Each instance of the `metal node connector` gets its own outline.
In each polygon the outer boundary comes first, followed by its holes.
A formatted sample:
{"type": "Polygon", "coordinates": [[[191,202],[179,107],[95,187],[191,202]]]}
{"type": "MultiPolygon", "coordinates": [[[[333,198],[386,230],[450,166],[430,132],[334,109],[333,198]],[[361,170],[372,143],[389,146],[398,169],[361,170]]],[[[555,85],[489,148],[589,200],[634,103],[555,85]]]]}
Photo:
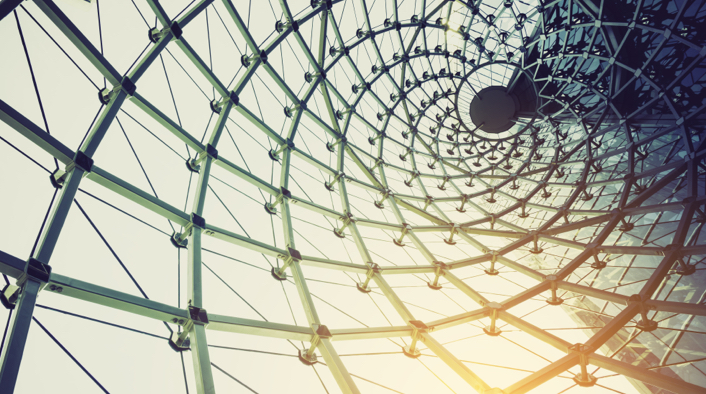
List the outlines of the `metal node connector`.
{"type": "Polygon", "coordinates": [[[294,149],[295,145],[292,140],[287,140],[283,145],[279,147],[279,149],[275,151],[276,150],[271,149],[268,153],[269,157],[274,161],[279,161],[279,154],[283,152],[286,149],[294,149]]]}
{"type": "Polygon", "coordinates": [[[447,267],[443,262],[438,261],[434,261],[433,264],[435,267],[435,277],[433,281],[431,282],[427,282],[428,287],[434,290],[439,290],[443,287],[439,284],[439,278],[444,275],[444,269],[448,268],[447,267]]]}
{"type": "Polygon", "coordinates": [[[491,264],[489,268],[483,271],[488,275],[495,276],[499,274],[499,272],[495,267],[495,263],[497,262],[498,252],[496,251],[491,251],[491,264]]]}
{"type": "Polygon", "coordinates": [[[377,274],[381,272],[380,268],[378,264],[371,262],[366,263],[369,267],[369,268],[366,274],[366,280],[361,283],[356,283],[356,286],[359,291],[363,293],[369,293],[371,290],[369,286],[371,279],[377,274]]]}
{"type": "Polygon", "coordinates": [[[5,308],[10,310],[14,309],[21,290],[20,287],[11,284],[7,284],[3,289],[0,295],[0,301],[5,308]]]}
{"type": "Polygon", "coordinates": [[[393,239],[394,244],[401,247],[405,246],[406,245],[402,242],[404,238],[404,237],[408,232],[412,230],[411,226],[405,223],[403,223],[403,228],[400,236],[399,239],[393,239]]]}
{"type": "Polygon", "coordinates": [[[289,256],[279,255],[278,258],[283,260],[283,265],[278,268],[274,267],[271,269],[271,273],[274,278],[280,281],[283,281],[287,279],[286,270],[292,263],[301,261],[302,257],[299,251],[290,247],[287,247],[289,256]]]}
{"type": "Polygon", "coordinates": [[[488,315],[491,319],[490,326],[486,328],[484,326],[483,330],[487,335],[492,336],[498,336],[503,332],[496,326],[498,311],[502,310],[502,305],[497,302],[489,302],[485,304],[485,307],[490,309],[488,315]]]}
{"type": "Polygon", "coordinates": [[[581,387],[591,387],[595,385],[597,381],[597,378],[588,372],[587,368],[588,362],[588,354],[591,353],[591,349],[587,346],[583,344],[578,343],[569,347],[569,353],[579,353],[579,363],[581,368],[581,372],[579,374],[575,375],[573,379],[575,383],[581,387]]]}
{"type": "Polygon", "coordinates": [[[557,297],[557,288],[558,290],[557,282],[558,278],[554,275],[547,275],[544,280],[550,282],[551,290],[552,295],[551,298],[546,300],[547,304],[555,306],[560,305],[565,301],[561,298],[557,297]]]}
{"type": "Polygon", "coordinates": [[[301,362],[306,365],[310,366],[317,363],[317,357],[314,352],[316,348],[320,344],[322,339],[329,339],[333,337],[329,330],[325,325],[312,325],[312,328],[314,328],[315,332],[312,338],[310,347],[308,349],[300,350],[298,352],[298,357],[301,362]]]}
{"type": "Polygon", "coordinates": [[[402,348],[403,354],[408,357],[413,358],[418,358],[421,356],[421,352],[416,347],[417,343],[420,338],[421,334],[427,332],[428,326],[424,323],[420,321],[416,320],[412,320],[408,322],[413,327],[412,338],[412,342],[408,345],[402,348]]]}
{"type": "Polygon", "coordinates": [[[291,192],[287,189],[283,187],[280,187],[280,193],[276,199],[273,203],[266,202],[264,205],[265,211],[272,215],[277,215],[277,206],[282,203],[286,199],[292,198],[291,192]]]}

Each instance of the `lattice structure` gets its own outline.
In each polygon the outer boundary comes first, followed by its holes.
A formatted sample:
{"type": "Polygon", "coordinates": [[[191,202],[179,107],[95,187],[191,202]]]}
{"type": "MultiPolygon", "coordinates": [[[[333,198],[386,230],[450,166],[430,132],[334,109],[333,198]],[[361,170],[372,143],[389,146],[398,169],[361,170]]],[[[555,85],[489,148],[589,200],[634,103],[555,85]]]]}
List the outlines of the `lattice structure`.
{"type": "MultiPolygon", "coordinates": [[[[30,344],[47,334],[102,391],[143,390],[147,381],[178,381],[167,390],[276,392],[468,392],[469,386],[478,393],[575,392],[703,393],[706,388],[706,235],[705,95],[706,39],[699,25],[706,15],[701,1],[516,1],[307,0],[257,4],[235,1],[76,3],[50,0],[1,0],[0,33],[6,43],[1,64],[8,69],[0,87],[0,115],[7,190],[20,190],[17,198],[4,196],[9,217],[34,218],[29,230],[6,225],[0,245],[0,270],[8,281],[0,297],[9,313],[2,353],[1,393],[40,386],[23,372],[36,366],[30,344]],[[85,335],[105,329],[116,335],[145,335],[173,360],[163,378],[150,373],[134,383],[112,377],[126,365],[117,361],[105,371],[83,341],[64,346],[58,314],[72,326],[91,319],[85,335]],[[101,253],[120,264],[96,268],[101,253]],[[49,201],[39,203],[26,197],[37,191],[49,201]],[[193,372],[183,362],[191,352],[193,372]]],[[[131,356],[152,354],[147,346],[130,350],[131,356]]]]}

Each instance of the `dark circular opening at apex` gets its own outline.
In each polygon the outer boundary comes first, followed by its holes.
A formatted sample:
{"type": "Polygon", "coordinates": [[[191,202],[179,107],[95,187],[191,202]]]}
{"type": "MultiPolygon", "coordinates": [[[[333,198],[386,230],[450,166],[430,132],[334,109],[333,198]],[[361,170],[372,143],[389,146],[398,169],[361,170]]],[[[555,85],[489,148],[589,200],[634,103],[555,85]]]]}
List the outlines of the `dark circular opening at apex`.
{"type": "Polygon", "coordinates": [[[475,126],[484,131],[490,133],[499,133],[510,129],[515,123],[520,107],[519,101],[515,95],[509,93],[505,87],[501,86],[491,86],[483,89],[475,95],[470,105],[470,115],[475,126]]]}

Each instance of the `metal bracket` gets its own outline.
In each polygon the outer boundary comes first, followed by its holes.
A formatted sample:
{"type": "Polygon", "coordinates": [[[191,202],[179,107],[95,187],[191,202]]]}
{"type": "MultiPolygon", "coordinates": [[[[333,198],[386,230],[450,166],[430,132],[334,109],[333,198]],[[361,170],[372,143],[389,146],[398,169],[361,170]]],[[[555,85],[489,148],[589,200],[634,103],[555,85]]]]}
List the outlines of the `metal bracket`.
{"type": "Polygon", "coordinates": [[[187,248],[188,244],[188,237],[191,233],[193,227],[197,227],[201,229],[205,229],[206,223],[205,219],[199,215],[195,213],[191,213],[190,217],[191,221],[184,228],[183,232],[181,233],[174,232],[170,239],[173,245],[178,248],[187,248]]]}
{"type": "Polygon", "coordinates": [[[393,196],[393,194],[391,190],[387,189],[382,193],[383,195],[382,199],[379,201],[375,201],[374,204],[376,207],[380,209],[384,209],[384,204],[385,200],[391,196],[393,196]]]}
{"type": "Polygon", "coordinates": [[[161,30],[156,29],[158,28],[153,28],[148,31],[148,36],[151,42],[156,43],[166,35],[171,32],[175,39],[180,39],[182,34],[182,30],[177,21],[173,21],[170,27],[166,27],[161,30]]]}
{"type": "Polygon", "coordinates": [[[433,281],[431,282],[427,282],[429,288],[433,289],[434,290],[439,290],[443,287],[437,282],[439,282],[439,278],[444,275],[444,271],[447,267],[447,265],[442,262],[438,261],[435,261],[432,263],[435,267],[435,277],[433,281]]]}
{"type": "Polygon", "coordinates": [[[363,293],[368,293],[372,291],[368,286],[371,280],[375,274],[380,274],[381,270],[378,264],[371,262],[366,263],[369,267],[369,268],[366,274],[366,278],[365,282],[360,283],[356,283],[356,286],[359,291],[363,293]]]}
{"type": "MultiPolygon", "coordinates": [[[[283,152],[286,149],[294,149],[295,145],[294,142],[288,139],[278,150],[271,149],[268,153],[269,157],[274,161],[279,161],[279,154],[283,152]]],[[[286,110],[289,109],[287,106],[286,110]]]]}
{"type": "Polygon", "coordinates": [[[218,152],[216,148],[211,144],[207,144],[205,150],[201,152],[194,158],[186,161],[187,168],[191,171],[197,173],[201,170],[201,163],[208,157],[212,158],[212,160],[218,160],[218,152]]]}
{"type": "Polygon", "coordinates": [[[339,217],[339,219],[343,221],[343,226],[339,229],[335,228],[333,231],[336,236],[340,238],[345,238],[345,233],[343,232],[350,224],[355,223],[355,219],[352,214],[351,212],[347,212],[344,216],[339,217]]]}
{"type": "Polygon", "coordinates": [[[399,239],[393,239],[394,244],[401,247],[405,246],[405,245],[402,241],[404,237],[408,232],[412,230],[411,226],[410,225],[406,223],[402,223],[403,227],[401,234],[399,239]]]}
{"type": "Polygon", "coordinates": [[[558,278],[554,275],[547,275],[544,280],[550,282],[552,297],[546,300],[547,304],[555,306],[560,305],[565,301],[561,298],[557,297],[557,288],[558,290],[557,282],[558,278]]]}
{"type": "Polygon", "coordinates": [[[495,268],[495,264],[497,261],[498,252],[496,251],[490,251],[491,257],[491,264],[489,268],[490,269],[485,270],[484,272],[489,275],[494,276],[499,274],[499,271],[495,268]]]}
{"type": "Polygon", "coordinates": [[[591,374],[589,374],[587,370],[588,360],[588,354],[592,353],[591,348],[581,343],[576,343],[578,344],[573,345],[568,348],[569,353],[579,354],[579,361],[581,369],[580,374],[575,375],[573,379],[576,384],[581,387],[591,387],[595,385],[597,381],[597,378],[591,374]]]}
{"type": "Polygon", "coordinates": [[[413,358],[417,358],[421,356],[421,352],[415,347],[417,343],[420,338],[420,334],[425,332],[431,331],[429,327],[424,323],[420,321],[416,320],[412,320],[408,322],[413,328],[412,336],[412,340],[411,344],[406,346],[402,348],[403,353],[408,357],[413,358]]]}
{"type": "Polygon", "coordinates": [[[190,349],[190,341],[189,334],[194,325],[197,324],[206,326],[209,322],[207,312],[205,309],[193,306],[189,306],[188,309],[190,319],[180,319],[174,318],[172,322],[183,326],[183,330],[180,332],[173,332],[168,340],[170,347],[177,352],[182,352],[190,349]]]}
{"type": "Polygon", "coordinates": [[[491,319],[489,328],[483,328],[483,330],[487,335],[492,336],[498,336],[503,332],[496,326],[498,311],[502,310],[503,308],[502,304],[495,302],[487,302],[484,306],[489,309],[488,315],[491,319]]]}
{"type": "Polygon", "coordinates": [[[586,250],[589,250],[592,254],[594,261],[595,262],[591,263],[591,268],[596,269],[601,269],[606,267],[606,262],[598,258],[598,244],[594,243],[593,243],[586,245],[586,250]]]}
{"type": "Polygon", "coordinates": [[[291,192],[287,189],[283,187],[280,187],[280,193],[277,197],[274,203],[265,203],[264,205],[265,209],[269,214],[274,215],[277,213],[276,207],[286,199],[292,198],[291,192]]]}
{"type": "Polygon", "coordinates": [[[12,284],[7,284],[3,289],[0,295],[0,301],[5,308],[11,310],[15,308],[15,305],[19,297],[20,293],[20,287],[12,284]]]}
{"type": "Polygon", "coordinates": [[[444,242],[449,245],[455,245],[456,243],[453,239],[454,236],[457,231],[457,227],[458,228],[456,223],[451,223],[452,227],[450,231],[450,234],[448,238],[444,238],[444,242]]]}
{"type": "Polygon", "coordinates": [[[645,302],[640,294],[634,294],[628,298],[628,305],[637,304],[640,309],[641,320],[637,323],[636,327],[641,330],[645,332],[649,332],[653,331],[658,328],[658,324],[656,321],[648,319],[647,313],[649,309],[645,302]]]}
{"type": "Polygon", "coordinates": [[[535,254],[539,254],[543,252],[543,249],[538,247],[539,235],[538,231],[532,231],[528,234],[533,237],[533,241],[534,248],[529,250],[530,253],[535,254]]]}
{"type": "Polygon", "coordinates": [[[61,189],[69,174],[76,168],[78,168],[84,171],[83,177],[84,176],[91,172],[94,160],[80,150],[76,152],[73,161],[66,165],[64,170],[58,169],[50,175],[50,180],[53,186],[58,189],[61,189]]]}
{"type": "Polygon", "coordinates": [[[308,349],[298,350],[298,357],[301,362],[306,365],[312,365],[318,362],[316,354],[314,352],[316,348],[320,343],[322,339],[329,339],[333,337],[326,325],[311,325],[315,329],[315,333],[312,338],[310,346],[308,349]]]}
{"type": "Polygon", "coordinates": [[[290,247],[288,247],[289,256],[278,255],[280,259],[284,260],[284,263],[279,269],[275,267],[271,268],[271,273],[274,278],[281,281],[285,281],[287,279],[286,270],[294,261],[301,261],[302,257],[299,251],[290,247]]]}
{"type": "Polygon", "coordinates": [[[345,179],[345,174],[342,172],[338,172],[335,176],[331,182],[325,182],[324,184],[326,189],[331,192],[335,191],[334,187],[332,186],[334,185],[341,180],[345,179]]]}
{"type": "Polygon", "coordinates": [[[26,267],[25,272],[18,277],[17,282],[18,286],[22,287],[27,280],[33,280],[41,283],[40,292],[50,280],[51,272],[51,265],[45,264],[34,258],[30,258],[26,267]]]}

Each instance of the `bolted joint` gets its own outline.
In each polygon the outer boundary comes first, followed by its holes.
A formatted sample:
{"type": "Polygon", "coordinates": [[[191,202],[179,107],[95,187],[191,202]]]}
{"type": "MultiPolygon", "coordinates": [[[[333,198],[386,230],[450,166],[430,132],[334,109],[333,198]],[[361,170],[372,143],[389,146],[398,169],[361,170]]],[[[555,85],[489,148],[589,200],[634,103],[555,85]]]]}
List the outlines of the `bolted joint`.
{"type": "Polygon", "coordinates": [[[647,315],[649,309],[644,300],[640,294],[634,294],[628,298],[628,305],[638,305],[640,310],[641,320],[637,323],[636,327],[641,330],[645,332],[649,332],[653,331],[658,328],[658,324],[655,320],[650,320],[647,315]]]}
{"type": "Polygon", "coordinates": [[[377,117],[378,121],[382,121],[391,113],[387,110],[384,111],[379,113],[377,113],[377,117]]]}
{"type": "MultiPolygon", "coordinates": [[[[204,320],[208,321],[206,311],[202,309],[189,306],[189,313],[190,319],[183,319],[173,318],[172,323],[182,326],[182,331],[173,331],[168,340],[168,342],[171,348],[176,352],[182,352],[190,349],[190,341],[189,334],[194,325],[194,320],[199,320],[193,318],[191,312],[191,308],[199,309],[206,316],[204,320]]],[[[197,318],[198,316],[198,312],[196,312],[197,318]]]]}
{"type": "Polygon", "coordinates": [[[179,233],[175,231],[176,232],[173,232],[170,238],[171,243],[177,248],[182,248],[186,249],[188,246],[188,234],[186,233],[179,233]]]}
{"type": "Polygon", "coordinates": [[[367,82],[364,82],[359,85],[352,85],[352,90],[354,94],[358,94],[359,91],[365,92],[367,90],[371,90],[371,84],[367,82]]]}
{"type": "Polygon", "coordinates": [[[443,177],[443,181],[440,185],[436,186],[441,190],[443,191],[446,190],[446,186],[445,188],[446,183],[450,181],[451,179],[451,177],[447,175],[443,177]]]}
{"type": "Polygon", "coordinates": [[[347,139],[345,136],[341,136],[341,137],[332,142],[327,142],[326,144],[327,150],[328,150],[333,153],[335,152],[335,147],[339,144],[343,146],[347,143],[347,139]]]}
{"type": "Polygon", "coordinates": [[[468,187],[472,187],[474,186],[473,181],[477,174],[476,172],[471,172],[470,174],[469,181],[464,184],[468,187]]]}
{"type": "Polygon", "coordinates": [[[245,54],[241,56],[241,63],[244,67],[248,67],[255,61],[259,59],[260,60],[264,63],[267,63],[267,52],[263,50],[258,54],[254,54],[250,56],[245,55],[245,54]]]}
{"type": "Polygon", "coordinates": [[[305,80],[309,83],[313,82],[314,80],[320,76],[323,79],[327,78],[326,77],[326,73],[322,71],[314,73],[308,72],[305,73],[305,80]]]}
{"type": "Polygon", "coordinates": [[[288,255],[279,255],[278,258],[283,260],[283,265],[279,268],[274,267],[271,269],[271,273],[274,278],[280,281],[284,281],[287,279],[286,270],[292,263],[301,261],[302,259],[301,253],[297,250],[290,247],[288,247],[288,255]]]}
{"type": "Polygon", "coordinates": [[[393,195],[390,189],[386,189],[382,194],[383,196],[381,200],[379,201],[375,201],[374,204],[377,208],[382,209],[384,209],[384,203],[386,199],[393,195]]]}
{"type": "Polygon", "coordinates": [[[188,309],[190,317],[194,324],[204,325],[208,325],[209,323],[207,312],[205,309],[193,306],[189,306],[188,309]]]}
{"type": "Polygon", "coordinates": [[[403,240],[405,235],[412,230],[411,226],[406,223],[402,223],[403,227],[399,239],[393,239],[394,244],[401,247],[405,246],[406,245],[402,242],[403,240]]]}
{"type": "MultiPolygon", "coordinates": [[[[186,320],[183,331],[179,332],[172,332],[168,340],[170,347],[176,352],[183,352],[189,350],[191,345],[190,339],[188,335],[190,331],[193,326],[193,322],[190,320],[186,320]]],[[[184,321],[183,319],[178,321],[184,321]]]]}
{"type": "Polygon", "coordinates": [[[569,353],[579,354],[579,363],[581,368],[581,372],[579,374],[575,375],[573,379],[576,384],[581,387],[591,387],[595,385],[597,381],[597,378],[591,374],[589,374],[587,369],[588,361],[588,355],[593,352],[590,347],[580,343],[576,343],[578,344],[573,345],[568,348],[569,353]]]}
{"type": "Polygon", "coordinates": [[[190,213],[190,222],[186,225],[181,233],[174,232],[171,237],[170,240],[175,247],[180,248],[187,248],[188,244],[188,236],[191,235],[192,230],[194,227],[202,229],[205,229],[206,223],[205,219],[199,215],[195,213],[190,213]]]}
{"type": "Polygon", "coordinates": [[[291,27],[294,32],[298,32],[299,26],[298,22],[296,21],[288,21],[284,22],[280,20],[276,22],[275,26],[275,30],[279,33],[283,32],[291,27]]]}
{"type": "Polygon", "coordinates": [[[49,282],[51,274],[51,266],[40,261],[34,258],[30,258],[26,267],[25,272],[18,277],[17,282],[21,286],[28,279],[32,279],[41,282],[45,284],[49,282]]]}
{"type": "Polygon", "coordinates": [[[332,0],[311,0],[310,3],[311,7],[315,9],[315,8],[320,7],[324,7],[324,9],[328,10],[332,9],[332,0]]]}
{"type": "Polygon", "coordinates": [[[295,145],[293,141],[289,139],[287,139],[285,143],[281,146],[276,151],[272,149],[268,152],[268,154],[271,160],[275,161],[279,161],[279,154],[283,152],[286,149],[290,149],[290,150],[294,149],[295,145]]]}
{"type": "Polygon", "coordinates": [[[338,120],[344,120],[345,115],[346,115],[352,111],[352,108],[348,108],[348,109],[342,111],[337,109],[335,115],[338,120]]]}
{"type": "Polygon", "coordinates": [[[94,162],[93,159],[81,151],[77,151],[75,156],[73,162],[69,164],[66,168],[66,173],[70,172],[75,166],[87,173],[91,172],[92,168],[94,162]]]}
{"type": "Polygon", "coordinates": [[[0,294],[0,301],[5,308],[11,310],[15,308],[15,305],[19,297],[21,290],[22,289],[18,286],[10,284],[7,284],[2,290],[0,294]]]}
{"type": "Polygon", "coordinates": [[[456,243],[457,242],[453,241],[453,238],[457,231],[457,225],[456,223],[452,223],[451,226],[450,234],[448,238],[444,238],[444,242],[449,245],[455,245],[456,243]]]}
{"type": "Polygon", "coordinates": [[[302,110],[303,111],[307,109],[307,105],[303,102],[299,102],[301,103],[298,103],[288,107],[284,107],[284,113],[287,118],[292,118],[294,113],[298,110],[302,110]]]}
{"type": "Polygon", "coordinates": [[[81,151],[77,151],[73,161],[65,166],[63,170],[58,169],[49,175],[49,180],[54,188],[61,189],[72,171],[76,168],[83,170],[84,176],[93,169],[93,159],[81,151]]]}
{"type": "Polygon", "coordinates": [[[484,326],[483,330],[487,335],[492,336],[499,336],[502,332],[497,326],[497,322],[498,312],[502,310],[503,308],[502,304],[495,302],[489,302],[484,305],[487,310],[488,308],[487,315],[491,318],[490,326],[486,328],[484,326]]]}
{"type": "Polygon", "coordinates": [[[384,131],[380,131],[374,138],[369,136],[368,141],[370,144],[371,145],[375,145],[375,142],[379,139],[383,138],[387,135],[386,134],[384,131]]]}
{"type": "Polygon", "coordinates": [[[350,224],[355,223],[355,220],[352,214],[353,213],[348,212],[345,216],[342,216],[338,218],[343,222],[343,226],[339,229],[340,228],[335,228],[333,231],[336,236],[340,238],[345,238],[345,234],[344,231],[350,224]]]}
{"type": "Polygon", "coordinates": [[[461,194],[461,206],[456,208],[457,211],[461,213],[465,213],[466,211],[464,208],[465,205],[468,200],[469,200],[470,196],[467,194],[461,194]]]}
{"type": "Polygon", "coordinates": [[[449,267],[442,262],[438,261],[433,261],[432,263],[435,268],[435,277],[433,281],[427,283],[429,288],[435,290],[439,290],[443,287],[439,283],[439,278],[445,274],[444,268],[445,270],[449,267]]]}
{"type": "Polygon", "coordinates": [[[77,151],[72,162],[66,165],[65,170],[58,169],[49,175],[52,186],[58,189],[61,189],[69,174],[76,168],[78,168],[84,172],[84,176],[88,173],[90,173],[94,162],[93,159],[81,151],[77,151]]]}
{"type": "Polygon", "coordinates": [[[276,207],[286,199],[292,198],[291,192],[287,189],[283,187],[280,187],[280,192],[276,199],[273,203],[268,203],[270,202],[264,204],[265,209],[269,214],[274,215],[277,213],[276,207]]]}
{"type": "Polygon", "coordinates": [[[345,179],[345,174],[339,171],[331,182],[325,182],[324,184],[326,189],[332,192],[336,190],[334,188],[333,186],[340,181],[340,180],[345,179]]]}
{"type": "Polygon", "coordinates": [[[433,203],[434,199],[434,197],[430,195],[427,195],[426,198],[425,203],[425,205],[423,209],[425,212],[432,203],[433,203]]]}
{"type": "Polygon", "coordinates": [[[234,91],[230,92],[228,97],[224,97],[219,100],[213,99],[215,100],[210,101],[210,107],[212,111],[217,114],[221,114],[222,108],[227,104],[225,103],[231,102],[233,106],[239,106],[239,97],[234,91]]]}
{"type": "Polygon", "coordinates": [[[199,215],[195,213],[191,213],[190,216],[192,226],[190,227],[196,227],[201,229],[205,229],[206,223],[205,219],[199,215]]]}
{"type": "MultiPolygon", "coordinates": [[[[405,185],[409,187],[412,187],[412,181],[421,175],[420,174],[418,171],[414,171],[411,175],[412,175],[410,179],[405,181],[404,182],[405,185]]],[[[407,152],[411,152],[411,150],[407,152]]]]}
{"type": "Polygon", "coordinates": [[[207,144],[204,150],[200,152],[192,159],[187,159],[186,164],[188,170],[198,174],[201,168],[201,164],[209,157],[213,160],[218,160],[218,151],[212,144],[207,144]]]}
{"type": "Polygon", "coordinates": [[[499,274],[499,272],[495,267],[499,253],[496,251],[490,251],[489,253],[491,254],[490,259],[491,257],[491,263],[489,268],[483,271],[488,275],[495,276],[499,274]]]}
{"type": "Polygon", "coordinates": [[[676,261],[678,265],[674,272],[679,275],[684,276],[686,276],[694,274],[696,270],[696,266],[688,264],[685,262],[683,257],[679,257],[676,261]]]}
{"type": "Polygon", "coordinates": [[[550,282],[551,298],[546,300],[547,304],[555,306],[560,305],[565,301],[561,298],[557,297],[557,292],[558,288],[557,281],[558,279],[556,275],[547,275],[544,280],[550,282]]]}
{"type": "MultiPolygon", "coordinates": [[[[533,248],[528,251],[533,254],[539,254],[543,252],[543,249],[539,247],[538,243],[539,241],[539,233],[536,231],[532,231],[528,234],[533,237],[532,240],[533,244],[533,248]]],[[[523,212],[521,213],[525,214],[524,207],[525,205],[523,201],[523,212]]]]}
{"type": "Polygon", "coordinates": [[[152,43],[156,43],[166,36],[171,33],[173,38],[180,39],[183,32],[177,21],[173,21],[171,26],[163,28],[162,30],[156,29],[158,28],[153,28],[148,31],[148,37],[152,43]]]}
{"type": "Polygon", "coordinates": [[[411,358],[417,358],[421,356],[421,352],[416,348],[416,345],[421,336],[421,334],[430,331],[429,327],[424,323],[420,321],[416,320],[410,320],[409,323],[413,330],[412,335],[412,340],[411,344],[404,347],[402,349],[404,355],[411,358]]]}
{"type": "Polygon", "coordinates": [[[601,269],[606,267],[606,262],[602,260],[598,257],[599,251],[600,253],[599,246],[597,243],[591,243],[586,246],[586,250],[590,251],[592,255],[594,260],[591,264],[591,268],[596,269],[601,269]]]}
{"type": "Polygon", "coordinates": [[[364,282],[360,282],[356,283],[356,286],[359,291],[363,293],[367,293],[371,292],[371,288],[369,286],[370,281],[376,274],[380,274],[381,270],[378,264],[372,262],[368,262],[367,264],[369,268],[366,274],[366,279],[364,282]]]}
{"type": "Polygon", "coordinates": [[[361,29],[357,29],[356,33],[356,37],[359,39],[364,39],[370,37],[371,39],[375,37],[375,31],[371,30],[369,31],[361,29]]]}
{"type": "Polygon", "coordinates": [[[316,348],[320,344],[322,339],[329,339],[333,337],[326,325],[321,325],[313,324],[312,327],[314,330],[314,334],[311,340],[311,344],[308,349],[300,350],[298,352],[298,357],[301,362],[306,365],[314,365],[318,361],[315,353],[314,352],[316,348]]]}
{"type": "Polygon", "coordinates": [[[329,51],[329,55],[333,57],[339,54],[343,55],[348,56],[350,51],[348,47],[344,46],[340,48],[330,47],[329,51]]]}

